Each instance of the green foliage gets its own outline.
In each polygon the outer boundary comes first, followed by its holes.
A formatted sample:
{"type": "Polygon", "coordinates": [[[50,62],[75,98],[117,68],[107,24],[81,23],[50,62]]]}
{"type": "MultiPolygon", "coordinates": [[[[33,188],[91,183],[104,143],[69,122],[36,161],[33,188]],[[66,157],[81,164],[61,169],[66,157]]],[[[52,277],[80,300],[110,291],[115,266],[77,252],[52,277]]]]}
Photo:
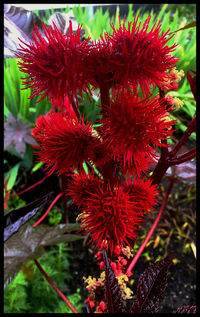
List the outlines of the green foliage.
{"type": "MultiPolygon", "coordinates": [[[[51,107],[51,103],[45,98],[40,103],[35,103],[40,99],[36,95],[33,99],[28,99],[32,93],[30,88],[22,90],[25,87],[22,84],[23,79],[28,75],[21,72],[18,67],[18,63],[19,59],[11,58],[4,60],[4,120],[7,120],[8,114],[10,113],[17,119],[21,114],[21,118],[25,123],[29,123],[34,126],[35,122],[37,118],[40,114],[45,114],[51,107]]],[[[12,163],[7,162],[9,166],[8,172],[4,174],[4,179],[9,178],[9,191],[19,180],[18,175],[19,169],[21,166],[27,170],[29,170],[33,165],[33,149],[30,145],[26,143],[26,149],[23,157],[13,148],[12,152],[11,154],[19,159],[19,162],[13,166],[12,163]]]]}
{"type": "Polygon", "coordinates": [[[26,205],[26,202],[23,200],[18,196],[11,196],[9,199],[7,204],[8,208],[5,213],[5,214],[14,209],[17,209],[22,207],[26,205]]]}
{"type": "MultiPolygon", "coordinates": [[[[22,269],[11,283],[5,288],[4,305],[4,312],[7,313],[71,313],[71,311],[67,305],[63,301],[48,282],[46,281],[41,273],[33,262],[30,261],[24,265],[22,269]]],[[[42,267],[57,286],[67,297],[80,313],[82,309],[82,301],[79,288],[76,293],[69,295],[69,290],[68,286],[71,283],[73,278],[70,273],[70,248],[65,243],[61,243],[56,247],[51,247],[50,249],[39,261],[42,267]]]]}
{"type": "Polygon", "coordinates": [[[21,115],[22,120],[27,121],[25,122],[34,124],[37,117],[41,114],[45,114],[51,108],[51,104],[45,97],[40,103],[35,103],[40,99],[37,96],[30,99],[28,99],[31,94],[31,88],[21,90],[26,86],[22,84],[24,78],[29,76],[19,70],[18,65],[19,59],[15,58],[9,58],[4,60],[4,106],[5,109],[4,114],[5,118],[10,113],[17,119],[18,116],[21,115]]]}

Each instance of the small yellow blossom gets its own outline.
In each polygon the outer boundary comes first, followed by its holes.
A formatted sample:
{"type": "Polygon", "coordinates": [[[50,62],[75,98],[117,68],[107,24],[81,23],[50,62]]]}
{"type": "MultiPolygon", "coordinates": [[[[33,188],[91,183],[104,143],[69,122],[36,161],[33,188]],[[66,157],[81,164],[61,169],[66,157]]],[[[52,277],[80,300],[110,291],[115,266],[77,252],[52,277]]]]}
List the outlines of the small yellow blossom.
{"type": "Polygon", "coordinates": [[[129,259],[131,257],[133,257],[133,248],[132,250],[129,246],[125,246],[127,247],[122,248],[122,253],[129,259]]]}
{"type": "Polygon", "coordinates": [[[84,282],[88,284],[86,287],[87,289],[91,288],[89,289],[96,289],[96,288],[98,285],[98,280],[97,282],[96,278],[92,278],[91,276],[88,276],[88,278],[84,277],[83,276],[84,282]]]}
{"type": "Polygon", "coordinates": [[[184,102],[184,100],[180,100],[180,99],[176,97],[172,98],[174,99],[174,105],[176,108],[177,109],[178,109],[183,106],[184,102]]]}

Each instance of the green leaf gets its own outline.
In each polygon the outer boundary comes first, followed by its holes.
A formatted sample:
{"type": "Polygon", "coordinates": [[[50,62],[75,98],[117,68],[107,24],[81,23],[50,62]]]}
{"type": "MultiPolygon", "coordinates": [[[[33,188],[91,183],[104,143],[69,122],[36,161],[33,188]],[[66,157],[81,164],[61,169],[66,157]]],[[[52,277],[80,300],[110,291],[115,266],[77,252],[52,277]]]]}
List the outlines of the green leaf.
{"type": "Polygon", "coordinates": [[[21,164],[22,163],[19,163],[17,164],[6,173],[5,172],[4,178],[6,178],[4,179],[9,178],[7,186],[8,191],[10,191],[13,187],[15,184],[15,183],[17,176],[19,168],[21,164]]]}
{"type": "Polygon", "coordinates": [[[39,162],[35,164],[31,171],[31,173],[33,173],[42,167],[43,163],[44,162],[39,162]]]}

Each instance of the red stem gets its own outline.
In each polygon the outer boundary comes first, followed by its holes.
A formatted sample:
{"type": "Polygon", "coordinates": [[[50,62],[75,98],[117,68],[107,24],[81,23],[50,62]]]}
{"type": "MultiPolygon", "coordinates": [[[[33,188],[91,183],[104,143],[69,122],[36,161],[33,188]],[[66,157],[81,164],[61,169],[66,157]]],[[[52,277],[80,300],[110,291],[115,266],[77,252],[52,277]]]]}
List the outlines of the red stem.
{"type": "Polygon", "coordinates": [[[40,264],[36,259],[33,259],[38,268],[47,281],[54,289],[60,296],[72,311],[74,313],[78,313],[78,312],[73,306],[70,302],[60,290],[53,282],[47,274],[43,269],[40,264]]]}
{"type": "Polygon", "coordinates": [[[171,191],[174,183],[174,179],[170,180],[170,183],[160,209],[154,222],[146,237],[144,241],[137,252],[135,256],[128,267],[126,274],[130,273],[137,262],[147,244],[154,232],[159,222],[165,208],[171,191]]]}
{"type": "Polygon", "coordinates": [[[192,158],[196,157],[196,148],[193,149],[181,155],[176,157],[176,158],[169,160],[168,161],[170,164],[171,165],[169,166],[174,165],[180,164],[192,159],[192,158]]]}
{"type": "Polygon", "coordinates": [[[196,112],[195,114],[189,125],[187,129],[184,133],[182,137],[174,148],[169,154],[172,159],[180,149],[182,146],[186,141],[191,134],[192,133],[196,131],[196,112]]]}
{"type": "MultiPolygon", "coordinates": [[[[111,159],[105,163],[102,167],[102,172],[105,186],[106,187],[108,180],[112,189],[114,185],[115,184],[117,179],[113,172],[113,162],[111,159]]],[[[106,114],[106,110],[105,112],[104,106],[110,106],[109,87],[108,85],[100,85],[100,94],[102,111],[102,115],[105,116],[106,114]]]]}
{"type": "Polygon", "coordinates": [[[40,223],[41,223],[44,218],[45,218],[52,208],[58,199],[62,196],[63,196],[63,193],[59,193],[61,194],[58,194],[50,205],[46,212],[45,213],[33,226],[34,227],[35,227],[40,223]]]}
{"type": "Polygon", "coordinates": [[[43,182],[50,176],[46,175],[45,177],[36,183],[32,185],[24,190],[20,192],[9,195],[12,196],[20,195],[30,190],[43,182]]]}
{"type": "Polygon", "coordinates": [[[78,119],[81,119],[81,115],[76,101],[74,97],[73,96],[71,103],[74,111],[78,119]]]}

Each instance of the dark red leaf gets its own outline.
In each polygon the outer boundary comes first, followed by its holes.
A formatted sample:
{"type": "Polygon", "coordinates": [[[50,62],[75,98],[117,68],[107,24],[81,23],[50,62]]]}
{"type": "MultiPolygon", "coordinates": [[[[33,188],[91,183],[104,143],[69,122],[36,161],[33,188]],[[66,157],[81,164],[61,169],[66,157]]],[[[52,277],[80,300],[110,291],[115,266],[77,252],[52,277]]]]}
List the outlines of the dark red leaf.
{"type": "Polygon", "coordinates": [[[33,217],[41,208],[45,206],[48,201],[52,198],[53,193],[50,193],[46,195],[21,208],[14,210],[11,211],[4,216],[4,241],[5,241],[18,231],[20,227],[33,217]]]}
{"type": "Polygon", "coordinates": [[[151,265],[141,274],[138,282],[137,289],[136,297],[130,310],[130,313],[157,313],[159,308],[159,303],[163,298],[164,294],[167,284],[167,277],[168,269],[172,262],[172,252],[166,258],[151,265]]]}
{"type": "Polygon", "coordinates": [[[103,257],[105,268],[105,299],[107,306],[107,312],[110,313],[126,313],[125,306],[122,296],[118,282],[115,276],[115,274],[111,267],[107,257],[107,254],[105,249],[103,249],[103,257]]]}
{"type": "Polygon", "coordinates": [[[192,306],[186,305],[188,306],[183,306],[179,307],[176,311],[173,311],[173,313],[196,313],[196,306],[192,306]]]}

